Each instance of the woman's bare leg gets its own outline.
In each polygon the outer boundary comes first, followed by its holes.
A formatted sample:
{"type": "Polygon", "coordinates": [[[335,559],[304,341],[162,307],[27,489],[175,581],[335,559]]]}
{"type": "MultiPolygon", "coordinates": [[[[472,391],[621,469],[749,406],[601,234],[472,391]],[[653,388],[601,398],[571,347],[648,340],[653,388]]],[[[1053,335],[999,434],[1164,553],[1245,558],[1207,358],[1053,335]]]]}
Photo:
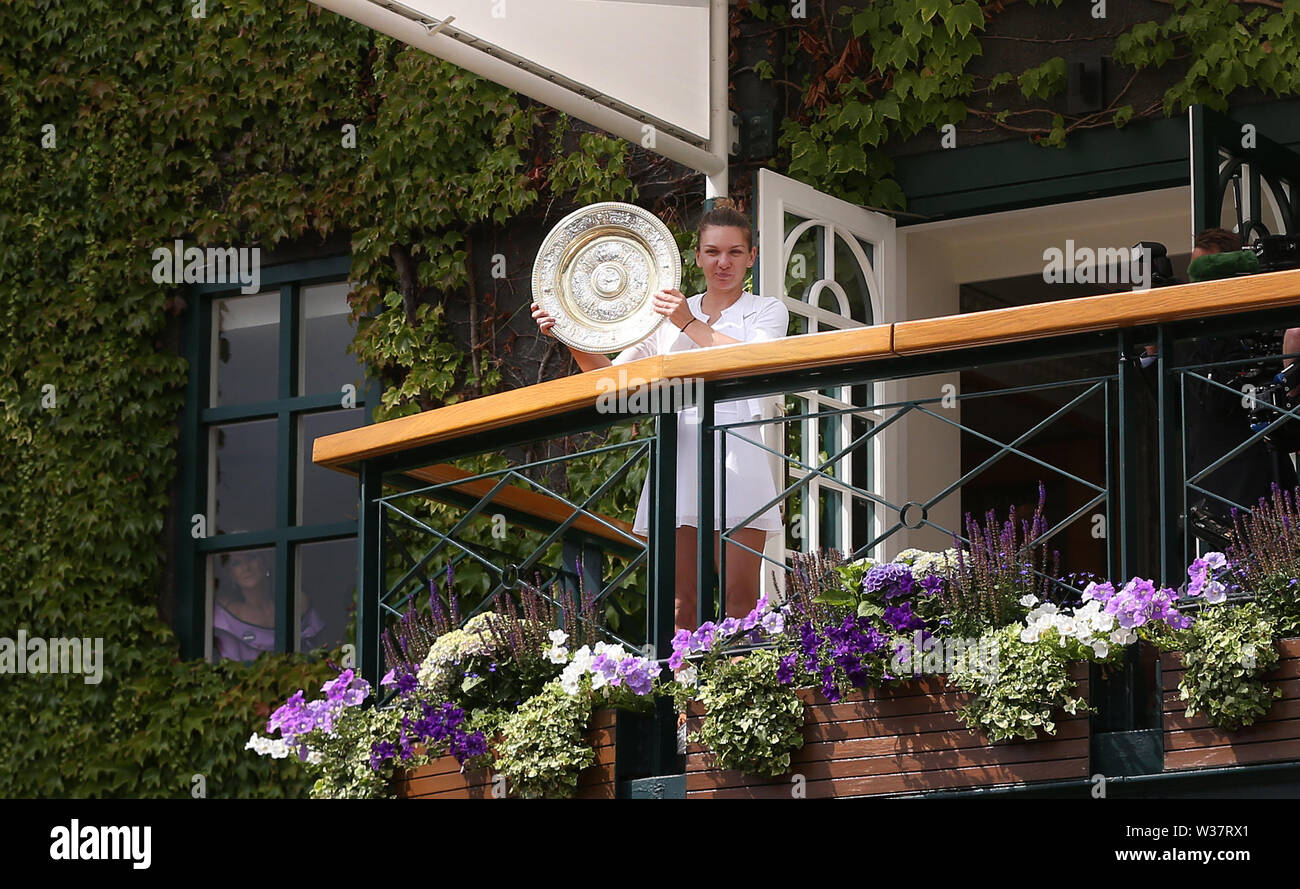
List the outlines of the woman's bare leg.
{"type": "MultiPolygon", "coordinates": [[[[752,528],[742,528],[732,533],[728,542],[726,558],[726,616],[739,618],[749,613],[757,604],[762,566],[761,554],[766,540],[766,531],[752,528]]],[[[715,558],[717,554],[721,535],[715,532],[715,558]]]]}
{"type": "Polygon", "coordinates": [[[676,554],[675,577],[676,588],[675,607],[675,626],[693,631],[697,626],[697,572],[698,528],[690,525],[676,528],[676,554]]]}
{"type": "MultiPolygon", "coordinates": [[[[757,605],[762,565],[761,555],[750,552],[744,546],[762,553],[766,538],[766,531],[744,527],[733,533],[728,543],[727,557],[726,616],[742,617],[757,605]]],[[[676,528],[675,605],[675,627],[693,630],[697,627],[697,572],[698,528],[691,526],[676,528]]],[[[720,533],[715,532],[715,565],[720,541],[720,533]]]]}

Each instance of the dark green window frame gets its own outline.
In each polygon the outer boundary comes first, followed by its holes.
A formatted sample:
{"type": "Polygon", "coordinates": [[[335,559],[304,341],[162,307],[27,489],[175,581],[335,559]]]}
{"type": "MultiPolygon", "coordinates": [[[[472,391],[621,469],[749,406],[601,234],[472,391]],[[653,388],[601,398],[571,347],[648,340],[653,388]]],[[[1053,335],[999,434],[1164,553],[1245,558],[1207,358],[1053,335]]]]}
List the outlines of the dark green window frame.
{"type": "MultiPolygon", "coordinates": [[[[188,290],[191,305],[185,336],[185,353],[190,364],[181,430],[181,493],[179,499],[176,627],[183,659],[204,658],[210,629],[207,611],[206,560],[212,554],[256,547],[275,547],[274,589],[276,598],[275,652],[294,651],[297,623],[293,614],[296,565],[291,556],[296,545],[357,537],[358,526],[356,520],[310,525],[294,525],[299,456],[296,423],[300,416],[339,406],[339,393],[297,396],[299,358],[300,290],[307,285],[346,281],[352,261],[348,255],[264,267],[261,271],[261,288],[279,286],[280,306],[278,399],[270,401],[209,408],[212,306],[215,298],[240,295],[239,283],[195,285],[188,290]],[[209,428],[220,423],[270,419],[277,420],[277,481],[275,526],[270,529],[214,536],[213,516],[207,515],[209,447],[209,428]],[[192,537],[192,517],[204,514],[209,536],[192,537]]],[[[364,408],[366,423],[373,422],[373,406],[379,402],[380,384],[368,377],[356,395],[356,408],[364,408]]]]}

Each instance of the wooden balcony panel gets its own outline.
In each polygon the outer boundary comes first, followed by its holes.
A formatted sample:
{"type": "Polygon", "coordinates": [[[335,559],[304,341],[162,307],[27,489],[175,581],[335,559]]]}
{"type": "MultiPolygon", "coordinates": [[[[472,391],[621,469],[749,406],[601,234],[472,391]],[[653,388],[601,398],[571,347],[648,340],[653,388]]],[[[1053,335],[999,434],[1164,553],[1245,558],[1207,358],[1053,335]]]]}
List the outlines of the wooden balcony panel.
{"type": "Polygon", "coordinates": [[[1186,717],[1186,702],[1179,698],[1178,685],[1183,675],[1180,652],[1167,652],[1162,655],[1163,716],[1165,759],[1165,772],[1271,762],[1300,761],[1300,638],[1282,639],[1278,645],[1281,658],[1276,668],[1264,677],[1283,694],[1273,702],[1268,712],[1252,725],[1230,732],[1211,727],[1203,714],[1192,718],[1186,717]]]}
{"type": "MultiPolygon", "coordinates": [[[[808,798],[885,795],[934,790],[1077,779],[1088,776],[1090,725],[1088,714],[1058,714],[1057,733],[1030,741],[1017,740],[995,743],[966,727],[954,712],[970,698],[936,675],[852,693],[833,705],[812,688],[796,690],[805,705],[804,747],[792,752],[790,773],[772,779],[717,768],[712,756],[694,738],[688,742],[686,773],[687,798],[790,798],[793,775],[802,775],[808,798]]],[[[1088,665],[1076,664],[1070,668],[1080,696],[1087,698],[1088,665]]],[[[704,711],[697,701],[688,708],[688,736],[698,729],[704,711]]]]}

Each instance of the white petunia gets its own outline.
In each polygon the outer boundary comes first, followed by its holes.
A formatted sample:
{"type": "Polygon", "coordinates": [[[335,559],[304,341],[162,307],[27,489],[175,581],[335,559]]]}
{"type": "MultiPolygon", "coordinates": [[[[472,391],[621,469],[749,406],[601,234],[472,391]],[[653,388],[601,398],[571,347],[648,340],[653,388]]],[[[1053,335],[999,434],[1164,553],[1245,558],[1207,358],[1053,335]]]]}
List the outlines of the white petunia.
{"type": "Polygon", "coordinates": [[[568,641],[568,635],[563,629],[556,629],[551,631],[548,635],[552,645],[557,647],[562,646],[568,641]]]}
{"type": "Polygon", "coordinates": [[[579,674],[586,672],[590,669],[591,664],[594,660],[594,656],[587,645],[583,645],[580,649],[572,654],[572,658],[570,666],[579,674]]]}
{"type": "Polygon", "coordinates": [[[604,655],[611,660],[620,662],[628,656],[628,652],[620,645],[602,642],[597,642],[594,648],[594,656],[604,655]]]}
{"type": "Polygon", "coordinates": [[[560,684],[562,688],[567,694],[574,695],[579,692],[581,685],[581,680],[585,671],[578,666],[576,662],[572,662],[562,672],[560,676],[560,684]]]}
{"type": "Polygon", "coordinates": [[[1019,604],[1026,607],[1032,607],[1038,604],[1039,600],[1034,594],[1026,594],[1019,599],[1019,604]]]}
{"type": "Polygon", "coordinates": [[[1205,586],[1203,592],[1207,603],[1212,604],[1217,604],[1223,602],[1227,596],[1226,587],[1223,583],[1216,581],[1210,581],[1205,586]]]}

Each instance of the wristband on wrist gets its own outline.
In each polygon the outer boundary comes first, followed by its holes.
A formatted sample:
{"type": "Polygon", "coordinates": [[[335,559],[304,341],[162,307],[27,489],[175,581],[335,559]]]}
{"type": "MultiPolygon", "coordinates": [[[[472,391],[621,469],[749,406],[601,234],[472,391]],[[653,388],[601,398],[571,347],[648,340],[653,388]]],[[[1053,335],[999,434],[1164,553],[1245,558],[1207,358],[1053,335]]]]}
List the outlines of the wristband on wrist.
{"type": "Polygon", "coordinates": [[[691,324],[700,320],[693,317],[688,323],[680,328],[678,329],[682,332],[685,332],[686,328],[687,330],[691,324]]]}

